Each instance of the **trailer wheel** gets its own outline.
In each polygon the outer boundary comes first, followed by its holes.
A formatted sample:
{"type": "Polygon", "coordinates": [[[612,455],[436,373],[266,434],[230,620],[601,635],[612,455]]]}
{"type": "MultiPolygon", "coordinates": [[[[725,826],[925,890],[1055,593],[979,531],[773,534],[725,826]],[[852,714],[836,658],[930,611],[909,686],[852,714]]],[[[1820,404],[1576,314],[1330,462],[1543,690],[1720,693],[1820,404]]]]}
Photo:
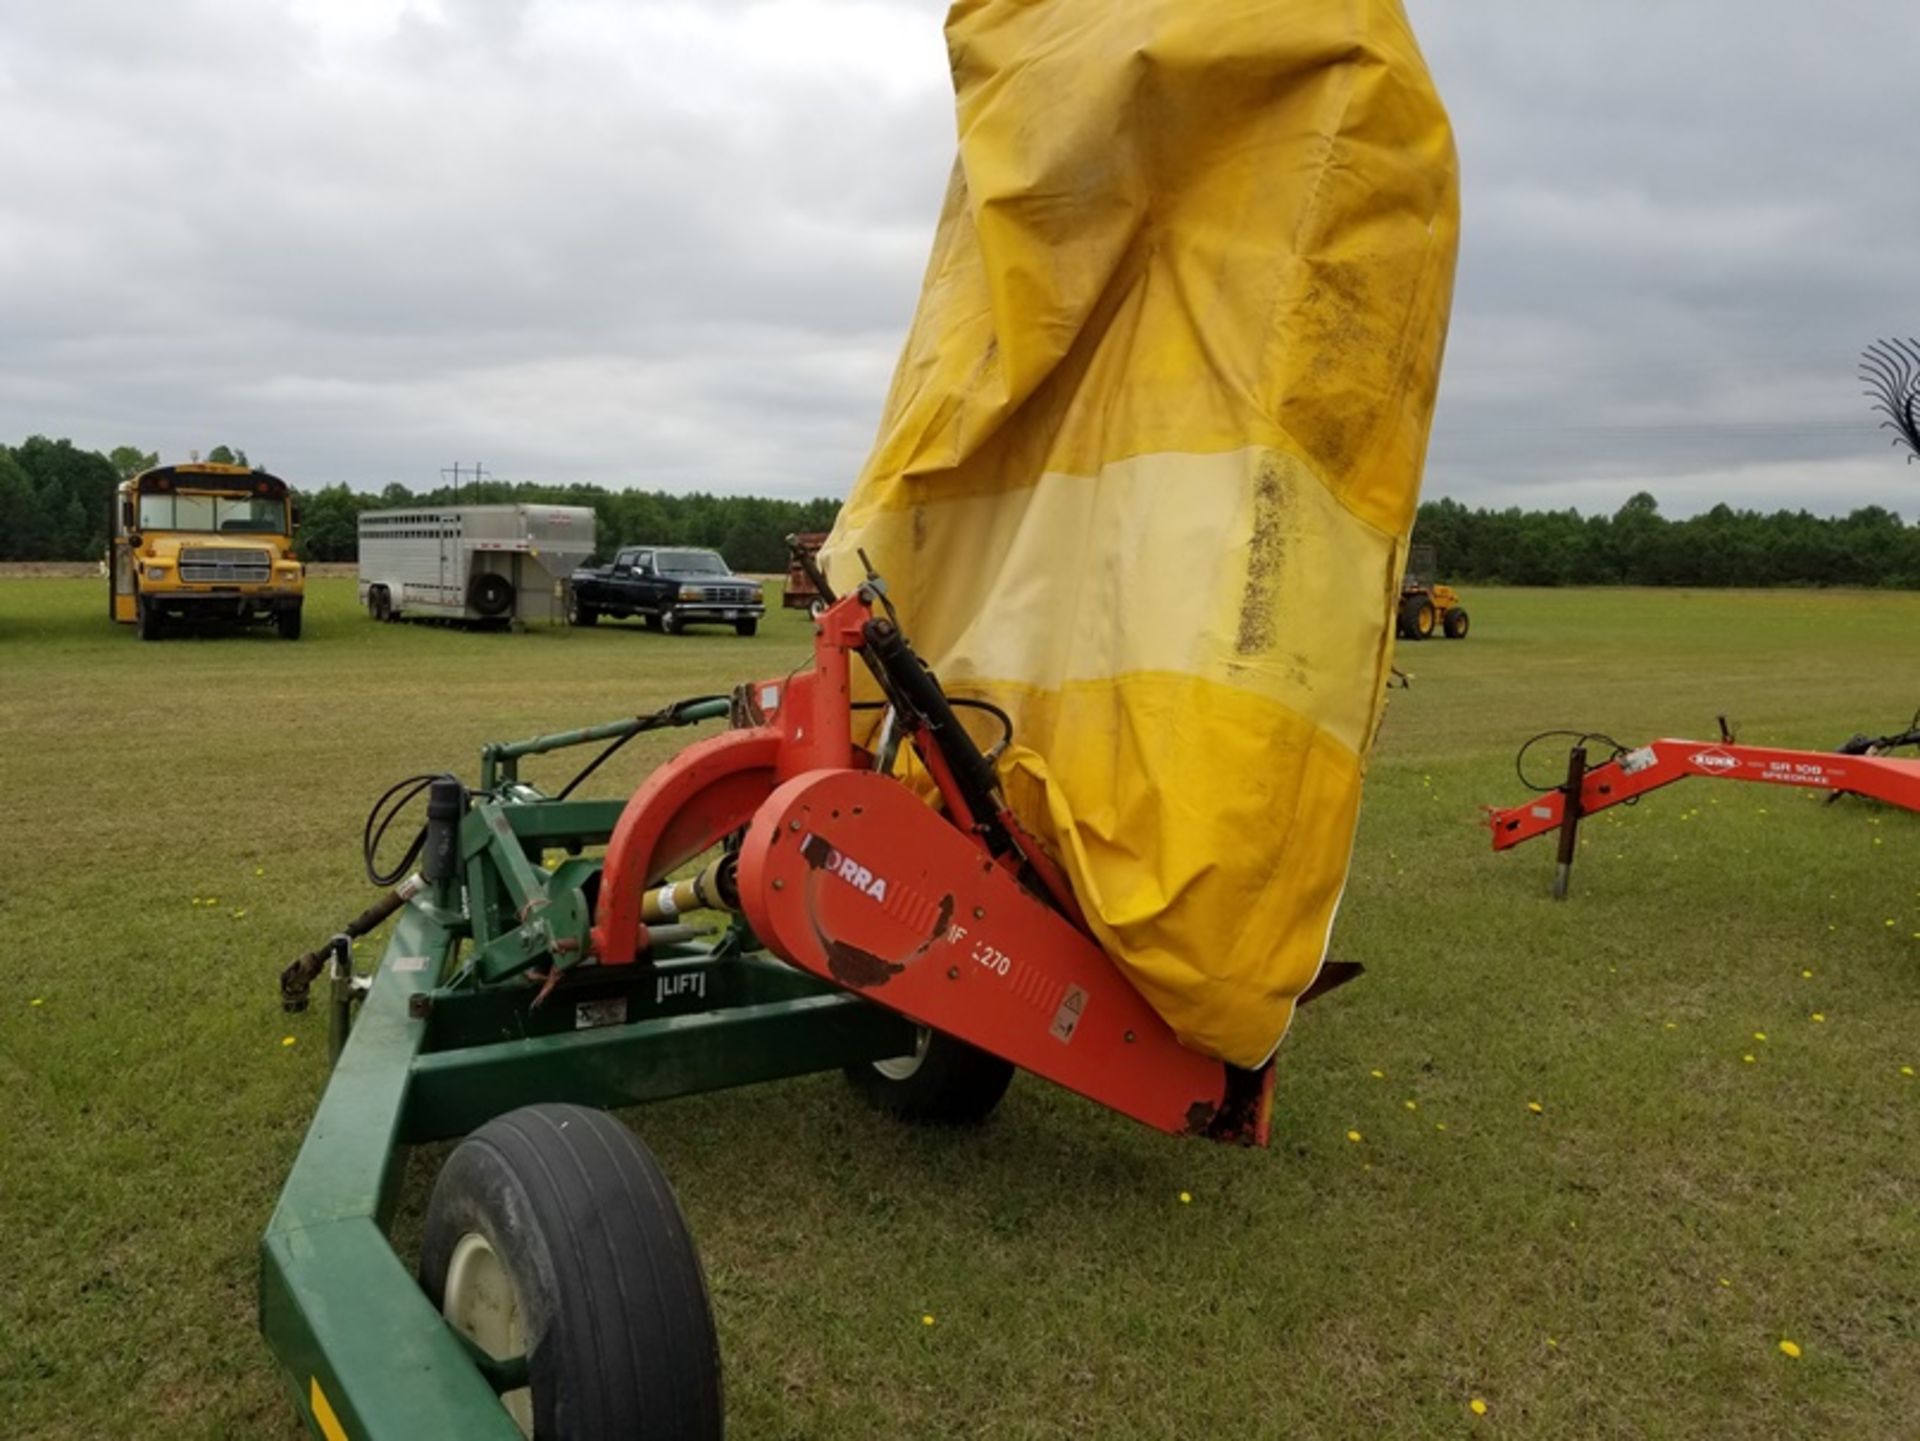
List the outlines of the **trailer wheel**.
{"type": "Polygon", "coordinates": [[[592,606],[581,601],[576,591],[570,586],[567,591],[566,618],[569,625],[583,627],[595,625],[599,614],[592,606]]]}
{"type": "Polygon", "coordinates": [[[922,1026],[913,1051],[897,1058],[845,1067],[845,1074],[856,1092],[877,1109],[905,1122],[957,1125],[975,1124],[987,1119],[1003,1097],[1015,1072],[1012,1064],[978,1048],[922,1026]]]}
{"type": "Polygon", "coordinates": [[[296,640],[300,637],[302,629],[302,606],[296,606],[291,608],[281,609],[275,613],[275,623],[279,637],[288,640],[296,640]]]}
{"type": "Polygon", "coordinates": [[[527,1358],[528,1385],[501,1398],[524,1435],[555,1441],[627,1441],[640,1437],[719,1438],[723,1425],[718,1348],[702,1271],[685,1221],[657,1162],[629,1129],[602,1111],[567,1105],[536,1105],[514,1111],[487,1124],[456,1147],[436,1179],[424,1223],[420,1284],[451,1325],[496,1359],[527,1358]]]}
{"type": "Polygon", "coordinates": [[[491,619],[504,616],[512,610],[515,599],[514,587],[506,577],[491,573],[481,573],[473,577],[467,590],[467,605],[483,618],[491,619]]]}
{"type": "Polygon", "coordinates": [[[1463,608],[1455,607],[1447,612],[1443,622],[1443,632],[1448,639],[1462,639],[1468,636],[1470,625],[1468,614],[1463,608]]]}
{"type": "Polygon", "coordinates": [[[160,609],[145,597],[139,597],[136,602],[138,637],[144,641],[152,641],[160,639],[164,632],[164,618],[160,609]]]}
{"type": "Polygon", "coordinates": [[[390,596],[386,586],[374,586],[369,589],[367,603],[369,614],[374,621],[383,623],[390,621],[392,617],[390,596]]]}
{"type": "Polygon", "coordinates": [[[735,624],[736,633],[742,637],[753,637],[757,632],[758,623],[757,618],[737,620],[735,624]]]}

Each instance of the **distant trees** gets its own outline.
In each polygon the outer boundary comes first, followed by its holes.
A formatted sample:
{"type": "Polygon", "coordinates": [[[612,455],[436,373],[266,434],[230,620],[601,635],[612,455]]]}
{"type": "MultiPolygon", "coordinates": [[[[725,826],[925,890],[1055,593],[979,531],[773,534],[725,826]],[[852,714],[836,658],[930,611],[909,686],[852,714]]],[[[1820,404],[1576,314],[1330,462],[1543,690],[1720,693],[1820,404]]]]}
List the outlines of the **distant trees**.
{"type": "Polygon", "coordinates": [[[80,450],[67,441],[34,436],[15,448],[0,447],[0,560],[83,559],[104,554],[109,503],[120,477],[111,461],[96,452],[80,450]]]}
{"type": "MultiPolygon", "coordinates": [[[[791,532],[830,529],[839,503],[825,498],[803,501],[751,497],[613,490],[591,485],[549,485],[487,481],[462,484],[458,498],[461,504],[508,502],[573,504],[591,507],[596,513],[598,539],[603,552],[629,542],[718,548],[738,568],[760,571],[784,570],[787,559],[784,537],[791,532]]],[[[0,560],[92,560],[105,553],[110,499],[119,481],[159,464],[159,456],[134,446],[117,446],[107,456],[37,435],[15,447],[0,446],[0,560]]],[[[356,557],[358,515],[366,509],[453,503],[450,487],[418,492],[393,482],[374,494],[334,484],[297,496],[302,507],[301,553],[311,560],[350,561],[356,557]]],[[[208,453],[208,461],[246,465],[245,451],[220,445],[208,453]]]]}
{"type": "MultiPolygon", "coordinates": [[[[1781,585],[1920,588],[1920,527],[1877,505],[1832,518],[1801,511],[1758,512],[1722,505],[1681,521],[1662,516],[1655,496],[1642,492],[1611,514],[1472,508],[1447,498],[1420,506],[1413,541],[1435,546],[1441,577],[1455,581],[1528,585],[1774,586],[1781,585]]],[[[460,486],[461,504],[512,502],[582,505],[594,510],[602,554],[624,543],[716,547],[738,568],[761,572],[785,569],[787,533],[830,530],[838,510],[837,501],[631,490],[490,480],[460,486]]],[[[103,455],[38,435],[14,447],[0,446],[0,560],[91,560],[105,550],[110,498],[118,480],[158,464],[158,456],[127,445],[103,455]]],[[[449,486],[418,492],[396,482],[371,493],[335,483],[302,494],[301,553],[316,561],[352,561],[356,555],[358,517],[364,509],[453,503],[449,486]]],[[[208,456],[246,464],[245,452],[218,446],[208,456]]]]}
{"type": "Polygon", "coordinates": [[[1440,574],[1451,581],[1551,586],[1616,584],[1705,587],[1834,586],[1920,589],[1920,528],[1875,505],[1840,518],[1819,517],[1803,510],[1766,513],[1721,506],[1680,521],[1663,517],[1653,496],[1642,491],[1611,515],[1581,516],[1575,511],[1474,510],[1447,498],[1420,506],[1412,540],[1434,546],[1440,574]]]}

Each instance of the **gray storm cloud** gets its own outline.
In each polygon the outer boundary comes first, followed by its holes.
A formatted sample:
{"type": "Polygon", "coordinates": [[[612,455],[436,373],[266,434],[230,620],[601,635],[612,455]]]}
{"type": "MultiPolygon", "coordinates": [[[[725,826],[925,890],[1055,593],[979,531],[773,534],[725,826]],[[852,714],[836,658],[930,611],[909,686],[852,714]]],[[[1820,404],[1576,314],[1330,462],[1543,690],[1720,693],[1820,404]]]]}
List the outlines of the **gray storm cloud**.
{"type": "MultiPolygon", "coordinates": [[[[131,442],[175,457],[225,440],[304,483],[429,485],[456,458],[508,477],[800,495],[841,493],[863,457],[916,294],[953,145],[940,5],[913,0],[603,3],[190,0],[137,7],[97,0],[14,0],[0,18],[0,440],[47,432],[101,448],[131,442]]],[[[1877,334],[1920,332],[1913,257],[1920,202],[1903,173],[1920,8],[1894,0],[1769,7],[1701,0],[1683,6],[1412,0],[1410,8],[1459,131],[1466,213],[1460,287],[1426,491],[1480,503],[1609,507],[1644,487],[1676,514],[1714,504],[1919,507],[1920,475],[1884,446],[1852,374],[1859,349],[1877,334]]]]}

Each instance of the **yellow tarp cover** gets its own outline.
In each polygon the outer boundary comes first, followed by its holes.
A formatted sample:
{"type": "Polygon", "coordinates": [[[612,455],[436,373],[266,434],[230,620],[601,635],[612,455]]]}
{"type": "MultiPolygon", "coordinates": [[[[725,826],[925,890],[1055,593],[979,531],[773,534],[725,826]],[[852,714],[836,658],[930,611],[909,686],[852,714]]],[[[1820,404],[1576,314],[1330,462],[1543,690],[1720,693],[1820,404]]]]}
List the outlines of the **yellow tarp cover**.
{"type": "Polygon", "coordinates": [[[1099,939],[1188,1045],[1243,1066],[1268,1059],[1321,963],[1349,862],[1366,754],[1383,707],[1396,597],[1437,387],[1457,245],[1457,174],[1449,125],[1398,0],[961,0],[947,23],[960,146],[919,305],[873,449],[823,554],[837,590],[857,583],[862,546],[887,581],[909,635],[952,692],[995,700],[1014,716],[1019,744],[1001,766],[1010,802],[1062,860],[1099,939]]]}

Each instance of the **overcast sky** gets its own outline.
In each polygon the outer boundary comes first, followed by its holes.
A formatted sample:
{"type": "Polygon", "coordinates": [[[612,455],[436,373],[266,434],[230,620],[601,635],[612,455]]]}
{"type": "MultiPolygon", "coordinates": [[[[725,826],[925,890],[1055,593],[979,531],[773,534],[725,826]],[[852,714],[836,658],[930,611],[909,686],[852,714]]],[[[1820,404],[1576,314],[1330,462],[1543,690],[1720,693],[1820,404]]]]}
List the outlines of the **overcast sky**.
{"type": "MultiPolygon", "coordinates": [[[[302,485],[437,484],[442,466],[480,461],[502,478],[837,497],[862,461],[915,299],[954,143],[938,0],[6,0],[0,14],[0,441],[42,432],[101,449],[132,442],[174,460],[224,441],[302,485]]],[[[1854,374],[1859,350],[1880,334],[1920,334],[1920,189],[1912,162],[1920,103],[1920,5],[1911,0],[1408,0],[1458,133],[1464,173],[1464,249],[1427,492],[1479,503],[1609,508],[1644,487],[1676,515],[1721,502],[1834,511],[1872,502],[1920,515],[1920,477],[1875,429],[1854,374]]]]}

